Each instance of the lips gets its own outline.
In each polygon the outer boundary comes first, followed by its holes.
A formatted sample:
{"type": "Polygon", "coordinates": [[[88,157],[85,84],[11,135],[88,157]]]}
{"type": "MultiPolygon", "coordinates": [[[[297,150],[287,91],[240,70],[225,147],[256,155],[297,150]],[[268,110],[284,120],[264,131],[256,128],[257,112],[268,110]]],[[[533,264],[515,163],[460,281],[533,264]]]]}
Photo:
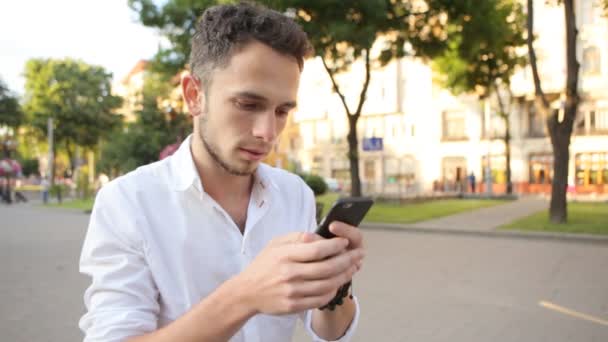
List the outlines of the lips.
{"type": "Polygon", "coordinates": [[[247,148],[239,148],[240,151],[245,155],[247,159],[253,160],[255,161],[263,159],[269,152],[268,150],[259,149],[247,148]]]}

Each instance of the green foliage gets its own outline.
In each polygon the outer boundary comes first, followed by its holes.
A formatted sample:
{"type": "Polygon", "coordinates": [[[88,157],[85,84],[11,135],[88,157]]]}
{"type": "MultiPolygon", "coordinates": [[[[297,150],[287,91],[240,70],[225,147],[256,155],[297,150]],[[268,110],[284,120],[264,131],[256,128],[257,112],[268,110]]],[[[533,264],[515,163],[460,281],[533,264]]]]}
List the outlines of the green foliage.
{"type": "Polygon", "coordinates": [[[35,159],[25,159],[21,161],[22,171],[22,172],[25,177],[29,177],[31,175],[35,175],[39,173],[39,163],[38,159],[33,158],[35,159]]]}
{"type": "Polygon", "coordinates": [[[120,117],[113,114],[114,110],[120,106],[121,102],[120,98],[111,94],[111,75],[101,67],[89,65],[83,62],[70,59],[31,59],[26,63],[25,76],[26,101],[24,108],[33,127],[46,135],[48,118],[54,118],[54,138],[58,146],[67,150],[68,154],[73,155],[73,151],[76,145],[84,147],[94,147],[100,139],[119,123],[120,117]]]}
{"type": "Polygon", "coordinates": [[[516,51],[526,44],[524,33],[526,29],[522,5],[517,0],[486,0],[471,2],[462,2],[459,18],[450,25],[448,30],[452,38],[448,45],[448,49],[439,57],[434,60],[434,66],[444,75],[443,84],[456,93],[475,91],[482,96],[487,96],[498,80],[503,84],[508,84],[517,66],[524,66],[527,59],[516,51]]]}
{"type": "Polygon", "coordinates": [[[328,187],[326,183],[323,178],[317,175],[311,174],[304,174],[300,176],[313,191],[316,197],[324,194],[328,191],[328,187]]]}
{"type": "Polygon", "coordinates": [[[171,85],[158,73],[148,72],[145,77],[141,103],[142,109],[136,113],[136,121],[112,131],[107,140],[102,144],[101,159],[99,165],[99,169],[109,174],[117,173],[122,174],[130,171],[138,167],[158,160],[160,151],[168,145],[176,142],[180,137],[184,139],[191,126],[185,113],[178,113],[171,109],[171,113],[167,113],[167,109],[159,108],[157,98],[167,98],[171,85]]]}
{"type": "Polygon", "coordinates": [[[16,95],[12,94],[8,88],[0,78],[0,126],[6,126],[15,128],[19,126],[23,121],[23,114],[19,104],[18,99],[16,95]]]}

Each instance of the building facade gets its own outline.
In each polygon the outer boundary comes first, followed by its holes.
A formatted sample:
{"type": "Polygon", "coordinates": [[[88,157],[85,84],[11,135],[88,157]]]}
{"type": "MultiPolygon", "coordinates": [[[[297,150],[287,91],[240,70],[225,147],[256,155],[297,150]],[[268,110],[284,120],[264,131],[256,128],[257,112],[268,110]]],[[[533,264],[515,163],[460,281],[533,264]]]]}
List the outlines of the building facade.
{"type": "MultiPolygon", "coordinates": [[[[497,115],[498,107],[495,97],[483,102],[475,95],[456,97],[440,87],[430,66],[415,58],[407,57],[392,62],[384,67],[374,67],[365,105],[358,125],[360,172],[364,193],[388,196],[406,196],[437,191],[470,191],[470,176],[475,175],[476,191],[489,191],[486,180],[491,176],[491,191],[502,194],[506,188],[505,122],[497,115]]],[[[608,20],[602,16],[602,8],[592,0],[581,0],[576,3],[579,32],[578,59],[581,64],[579,87],[581,101],[570,148],[569,182],[571,191],[582,193],[608,193],[608,51],[608,20]]],[[[307,61],[300,86],[299,107],[294,119],[299,127],[299,138],[291,138],[287,154],[297,161],[303,170],[336,179],[348,188],[350,180],[347,142],[348,122],[341,100],[332,90],[332,84],[319,58],[307,61]]],[[[514,190],[519,193],[549,193],[552,174],[552,150],[544,120],[534,109],[534,86],[530,68],[517,71],[513,78],[511,88],[514,97],[508,101],[511,142],[511,167],[514,190]]],[[[555,23],[564,23],[563,8],[549,5],[543,0],[534,1],[537,39],[535,43],[542,86],[556,111],[563,110],[562,100],[565,87],[565,32],[555,29],[555,23]]],[[[358,61],[348,72],[337,75],[337,80],[350,108],[356,107],[364,73],[364,65],[358,61]]]]}

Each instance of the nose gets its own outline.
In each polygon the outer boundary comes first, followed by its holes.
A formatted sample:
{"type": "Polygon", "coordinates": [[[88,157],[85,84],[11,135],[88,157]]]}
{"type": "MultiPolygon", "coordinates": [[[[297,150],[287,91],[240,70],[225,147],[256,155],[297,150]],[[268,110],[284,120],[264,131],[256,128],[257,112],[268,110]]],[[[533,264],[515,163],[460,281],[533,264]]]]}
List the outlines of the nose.
{"type": "Polygon", "coordinates": [[[277,119],[275,113],[272,111],[266,111],[263,115],[259,115],[256,119],[253,126],[253,133],[254,137],[268,143],[273,143],[277,136],[277,119]]]}

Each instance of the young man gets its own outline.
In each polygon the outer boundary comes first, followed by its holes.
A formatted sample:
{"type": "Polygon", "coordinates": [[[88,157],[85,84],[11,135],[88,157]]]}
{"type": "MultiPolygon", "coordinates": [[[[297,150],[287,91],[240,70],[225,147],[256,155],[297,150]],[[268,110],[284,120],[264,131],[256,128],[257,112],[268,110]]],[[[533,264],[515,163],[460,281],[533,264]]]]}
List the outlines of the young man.
{"type": "Polygon", "coordinates": [[[171,157],[139,169],[104,186],[98,194],[80,260],[81,272],[92,276],[92,283],[85,293],[87,312],[79,322],[87,341],[223,341],[266,342],[291,340],[297,317],[301,318],[314,341],[350,339],[357,324],[358,306],[356,299],[348,297],[334,310],[320,310],[361,267],[364,253],[361,234],[355,227],[335,222],[331,228],[337,238],[326,240],[311,232],[315,227],[315,202],[312,192],[299,177],[260,163],[272,148],[290,113],[295,107],[300,74],[309,47],[305,33],[290,19],[277,12],[247,4],[214,6],[204,13],[192,41],[191,74],[182,79],[183,96],[195,123],[193,133],[171,157]]]}

